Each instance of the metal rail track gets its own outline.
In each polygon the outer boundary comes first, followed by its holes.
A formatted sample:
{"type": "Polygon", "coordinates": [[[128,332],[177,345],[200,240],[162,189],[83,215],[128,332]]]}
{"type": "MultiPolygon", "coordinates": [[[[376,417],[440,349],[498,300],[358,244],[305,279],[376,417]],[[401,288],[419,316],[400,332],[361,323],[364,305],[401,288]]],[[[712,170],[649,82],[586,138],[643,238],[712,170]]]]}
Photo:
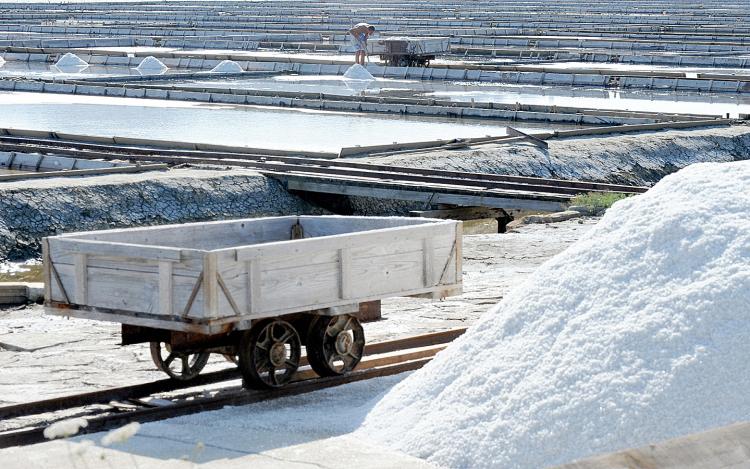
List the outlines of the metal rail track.
{"type": "MultiPolygon", "coordinates": [[[[200,397],[194,392],[175,400],[171,405],[150,407],[139,399],[156,394],[238,379],[239,371],[232,369],[209,373],[189,382],[164,380],[9,406],[0,407],[0,418],[6,421],[13,418],[33,416],[55,411],[72,410],[91,405],[127,400],[135,403],[135,410],[120,412],[113,406],[96,414],[87,416],[88,426],[80,433],[90,433],[111,429],[132,421],[147,422],[218,409],[228,405],[242,405],[310,392],[362,380],[392,375],[420,368],[448,343],[464,333],[466,329],[462,328],[371,344],[365,346],[365,357],[358,368],[352,372],[336,377],[320,378],[308,369],[300,370],[292,383],[280,389],[265,391],[248,391],[235,386],[222,389],[214,397],[200,397]]],[[[51,421],[41,425],[22,426],[0,433],[0,448],[33,444],[45,441],[43,431],[51,421]]]]}
{"type": "Polygon", "coordinates": [[[0,149],[7,151],[35,152],[65,154],[80,158],[128,159],[138,161],[152,161],[176,164],[186,163],[232,165],[250,168],[279,179],[308,177],[312,179],[338,179],[366,181],[373,183],[404,184],[419,184],[423,187],[444,188],[448,187],[463,188],[495,192],[499,195],[526,198],[557,200],[567,200],[581,192],[605,192],[638,193],[645,192],[645,187],[568,180],[416,168],[303,157],[279,156],[203,151],[179,150],[53,140],[22,137],[0,136],[0,149]]]}

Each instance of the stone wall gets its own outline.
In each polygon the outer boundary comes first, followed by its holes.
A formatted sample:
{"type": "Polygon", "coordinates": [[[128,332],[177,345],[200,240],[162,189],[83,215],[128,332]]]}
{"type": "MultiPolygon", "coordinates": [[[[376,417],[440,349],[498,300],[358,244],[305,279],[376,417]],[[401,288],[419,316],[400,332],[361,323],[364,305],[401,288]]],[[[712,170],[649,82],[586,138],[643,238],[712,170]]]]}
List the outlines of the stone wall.
{"type": "Polygon", "coordinates": [[[82,178],[58,178],[0,184],[0,260],[20,260],[39,256],[41,237],[69,232],[136,226],[276,215],[321,213],[320,209],[285,191],[280,183],[248,170],[215,171],[211,170],[178,169],[169,171],[137,174],[99,176],[82,178]]]}

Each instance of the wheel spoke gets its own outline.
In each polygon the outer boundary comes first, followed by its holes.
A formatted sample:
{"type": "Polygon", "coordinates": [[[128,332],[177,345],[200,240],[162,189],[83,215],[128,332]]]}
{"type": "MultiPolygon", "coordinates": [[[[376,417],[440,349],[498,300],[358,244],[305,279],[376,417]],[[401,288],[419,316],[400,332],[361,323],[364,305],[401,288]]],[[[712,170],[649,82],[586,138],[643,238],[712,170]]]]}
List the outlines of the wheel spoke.
{"type": "Polygon", "coordinates": [[[277,342],[287,343],[287,342],[294,334],[294,332],[289,330],[286,330],[285,334],[279,339],[278,340],[277,342]]]}
{"type": "Polygon", "coordinates": [[[276,369],[272,364],[269,370],[269,376],[270,380],[273,385],[278,385],[278,381],[276,375],[276,369]]]}
{"type": "Polygon", "coordinates": [[[344,370],[350,370],[353,368],[352,365],[357,360],[352,356],[348,354],[347,355],[343,355],[339,358],[344,362],[344,370]]]}
{"type": "Polygon", "coordinates": [[[257,369],[259,373],[265,370],[268,370],[270,366],[271,368],[271,363],[269,359],[266,357],[264,357],[264,360],[258,364],[257,369]]]}
{"type": "Polygon", "coordinates": [[[186,376],[191,374],[190,364],[189,362],[189,358],[186,354],[179,358],[181,358],[182,366],[181,373],[186,376]]]}
{"type": "Polygon", "coordinates": [[[177,356],[175,353],[169,353],[169,354],[166,360],[164,360],[164,364],[166,368],[168,368],[174,359],[178,357],[177,356]]]}

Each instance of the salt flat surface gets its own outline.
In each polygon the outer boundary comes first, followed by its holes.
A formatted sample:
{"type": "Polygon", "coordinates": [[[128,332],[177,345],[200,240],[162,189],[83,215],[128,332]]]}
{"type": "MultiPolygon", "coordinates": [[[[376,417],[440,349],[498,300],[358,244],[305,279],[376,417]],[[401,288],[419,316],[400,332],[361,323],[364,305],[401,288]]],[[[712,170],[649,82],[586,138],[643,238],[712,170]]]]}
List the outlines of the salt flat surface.
{"type": "Polygon", "coordinates": [[[368,415],[361,434],[413,455],[453,467],[531,468],[563,463],[589,455],[635,446],[749,419],[750,411],[749,312],[750,294],[750,162],[696,164],[665,178],[645,194],[615,204],[593,230],[565,251],[544,264],[431,363],[395,387],[368,415]]]}
{"type": "Polygon", "coordinates": [[[362,469],[401,468],[427,469],[436,467],[424,461],[347,435],[357,427],[372,406],[384,392],[407,375],[403,374],[359,382],[311,393],[239,407],[233,407],[156,422],[141,424],[136,433],[128,438],[113,432],[89,434],[63,441],[54,441],[32,446],[0,450],[4,469],[105,467],[168,468],[213,468],[244,467],[258,469],[283,467],[295,469],[348,469],[355,467],[362,469]],[[119,441],[106,445],[112,438],[119,441]]]}
{"type": "MultiPolygon", "coordinates": [[[[261,148],[319,151],[338,151],[343,146],[370,145],[440,139],[506,135],[502,121],[490,120],[467,120],[372,114],[342,113],[174,101],[32,93],[0,92],[0,127],[43,130],[102,136],[118,136],[225,144],[261,148]]],[[[536,128],[551,129],[551,124],[522,124],[519,129],[528,131],[536,128]]]]}

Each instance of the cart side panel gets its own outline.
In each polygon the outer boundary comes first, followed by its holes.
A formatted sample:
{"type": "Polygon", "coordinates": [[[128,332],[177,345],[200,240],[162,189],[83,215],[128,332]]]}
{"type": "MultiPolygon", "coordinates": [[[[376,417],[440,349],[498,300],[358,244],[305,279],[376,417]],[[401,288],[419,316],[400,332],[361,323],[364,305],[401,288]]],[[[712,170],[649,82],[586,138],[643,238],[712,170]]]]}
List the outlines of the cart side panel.
{"type": "Polygon", "coordinates": [[[189,257],[177,262],[180,252],[170,259],[149,259],[147,249],[141,258],[137,248],[129,247],[127,256],[122,253],[121,245],[111,250],[118,255],[109,255],[102,253],[107,248],[96,245],[99,252],[86,252],[90,245],[88,241],[48,238],[49,258],[48,267],[51,280],[47,301],[93,307],[161,315],[167,317],[174,315],[184,315],[193,318],[202,318],[203,306],[203,290],[198,288],[202,270],[202,260],[189,257]],[[185,315],[188,303],[190,307],[185,315]]]}
{"type": "Polygon", "coordinates": [[[63,236],[69,239],[73,236],[77,239],[154,246],[208,250],[224,248],[232,246],[258,244],[289,239],[291,227],[298,221],[296,216],[232,220],[136,228],[128,228],[90,232],[63,236]]]}
{"type": "MultiPolygon", "coordinates": [[[[357,303],[375,298],[442,290],[442,286],[454,285],[456,281],[456,222],[443,222],[436,224],[427,224],[378,232],[341,234],[324,239],[304,239],[287,246],[271,245],[238,248],[236,258],[244,267],[244,277],[235,267],[228,269],[220,266],[219,271],[234,301],[243,314],[252,317],[260,317],[287,312],[312,310],[357,303]]],[[[231,314],[231,305],[220,295],[221,315],[231,314]]]]}

